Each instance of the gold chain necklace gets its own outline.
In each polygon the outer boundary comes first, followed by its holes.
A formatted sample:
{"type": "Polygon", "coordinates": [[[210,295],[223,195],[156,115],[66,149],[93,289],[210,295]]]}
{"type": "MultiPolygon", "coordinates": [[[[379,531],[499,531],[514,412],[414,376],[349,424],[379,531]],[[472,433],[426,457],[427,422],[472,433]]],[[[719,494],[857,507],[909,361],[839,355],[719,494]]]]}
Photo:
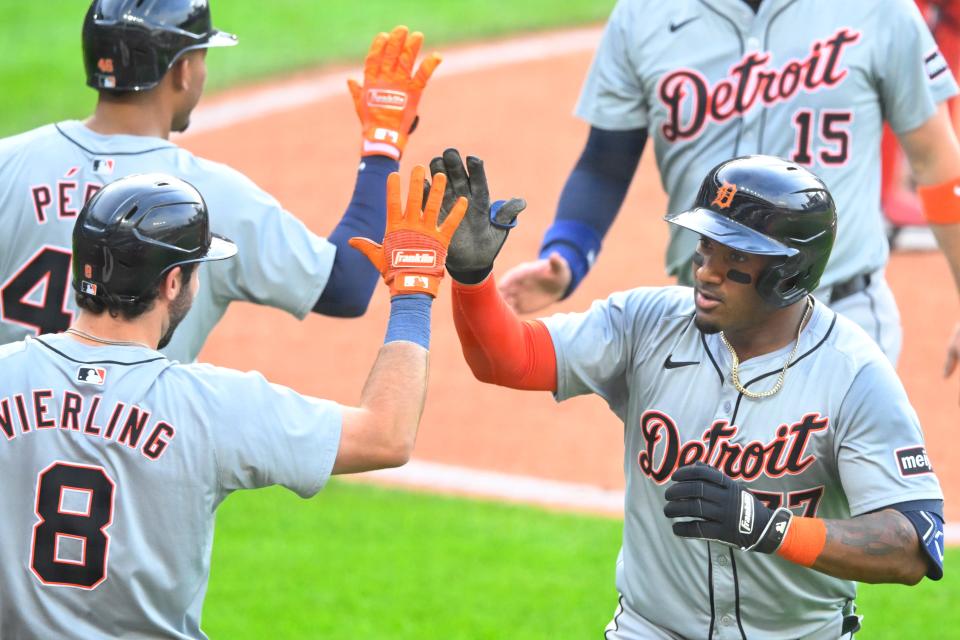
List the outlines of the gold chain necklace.
{"type": "Polygon", "coordinates": [[[798,328],[796,341],[782,369],[775,385],[771,389],[761,392],[752,392],[748,390],[741,384],[739,376],[739,359],[736,352],[721,330],[719,335],[722,342],[729,352],[732,360],[731,369],[731,380],[738,392],[751,399],[760,399],[772,396],[780,391],[784,383],[787,371],[795,356],[799,346],[800,335],[813,306],[812,300],[808,296],[806,308],[798,328]]]}
{"type": "Polygon", "coordinates": [[[115,341],[101,338],[72,327],[67,329],[64,333],[69,333],[91,341],[107,345],[122,346],[134,346],[148,348],[145,344],[139,342],[127,341],[115,341]]]}

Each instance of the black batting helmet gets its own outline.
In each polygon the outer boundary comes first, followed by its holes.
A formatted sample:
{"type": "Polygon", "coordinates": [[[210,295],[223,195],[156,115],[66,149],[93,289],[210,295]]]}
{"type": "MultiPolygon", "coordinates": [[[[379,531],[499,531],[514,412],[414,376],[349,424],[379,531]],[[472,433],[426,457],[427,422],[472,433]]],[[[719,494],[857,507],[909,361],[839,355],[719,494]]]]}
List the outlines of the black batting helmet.
{"type": "Polygon", "coordinates": [[[760,274],[756,284],[760,296],[771,305],[779,308],[795,303],[816,289],[827,263],[836,233],[836,211],[833,199],[824,183],[815,175],[801,166],[772,156],[754,155],[727,160],[712,169],[704,180],[692,210],[665,216],[667,221],[698,233],[717,242],[750,254],[774,256],[772,263],[760,274]]]}
{"type": "Polygon", "coordinates": [[[87,13],[82,32],[84,60],[88,86],[101,90],[118,91],[142,91],[154,88],[178,58],[188,51],[213,47],[234,46],[238,41],[236,36],[216,30],[212,26],[208,0],[94,0],[87,13]]]}
{"type": "Polygon", "coordinates": [[[237,246],[227,239],[210,234],[207,206],[198,191],[187,182],[162,174],[139,174],[120,179],[104,187],[87,202],[78,215],[73,232],[73,287],[78,292],[98,298],[128,303],[137,302],[154,288],[164,274],[174,267],[191,263],[229,258],[237,253],[237,246]]]}

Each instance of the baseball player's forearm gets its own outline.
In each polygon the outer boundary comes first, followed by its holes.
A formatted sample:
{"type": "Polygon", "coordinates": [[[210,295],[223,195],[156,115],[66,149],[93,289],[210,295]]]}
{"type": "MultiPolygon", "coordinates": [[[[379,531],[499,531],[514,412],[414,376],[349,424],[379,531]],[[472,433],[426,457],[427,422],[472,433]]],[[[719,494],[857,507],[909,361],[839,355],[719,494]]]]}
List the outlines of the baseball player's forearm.
{"type": "Polygon", "coordinates": [[[957,193],[960,188],[960,147],[953,129],[947,106],[943,102],[936,113],[921,126],[900,136],[901,142],[909,160],[914,178],[917,182],[923,211],[943,253],[949,262],[957,287],[960,291],[960,198],[957,193]]]}
{"type": "Polygon", "coordinates": [[[557,360],[552,340],[546,327],[539,321],[521,321],[506,304],[497,290],[494,280],[491,276],[478,285],[468,286],[454,281],[452,289],[454,320],[465,358],[475,376],[481,381],[517,389],[555,391],[557,387],[557,360]]]}
{"type": "Polygon", "coordinates": [[[328,281],[320,297],[313,308],[314,312],[337,317],[357,317],[364,314],[377,283],[379,272],[361,253],[348,246],[348,239],[354,235],[382,241],[384,234],[386,218],[386,179],[390,173],[397,170],[399,163],[391,158],[380,156],[369,156],[361,164],[352,198],[340,221],[329,235],[328,240],[338,248],[328,281]]]}
{"type": "Polygon", "coordinates": [[[553,252],[559,253],[570,266],[572,278],[565,295],[572,293],[588,272],[600,250],[602,240],[619,212],[641,157],[647,136],[646,129],[619,131],[609,131],[592,127],[584,150],[562,191],[555,220],[544,236],[540,252],[540,258],[547,258],[553,252]]]}
{"type": "Polygon", "coordinates": [[[958,291],[960,291],[960,224],[951,224],[943,225],[939,224],[929,225],[933,233],[950,266],[953,278],[958,291]]]}
{"type": "Polygon", "coordinates": [[[927,561],[918,539],[917,532],[906,516],[893,509],[878,512],[844,520],[824,520],[827,532],[825,545],[813,564],[813,569],[835,577],[869,583],[899,583],[911,585],[920,581],[928,571],[927,561]]]}
{"type": "Polygon", "coordinates": [[[428,351],[421,346],[408,341],[396,341],[383,344],[363,389],[359,407],[345,407],[340,447],[333,470],[334,474],[353,473],[404,465],[409,459],[413,450],[425,398],[428,366],[428,351]]]}

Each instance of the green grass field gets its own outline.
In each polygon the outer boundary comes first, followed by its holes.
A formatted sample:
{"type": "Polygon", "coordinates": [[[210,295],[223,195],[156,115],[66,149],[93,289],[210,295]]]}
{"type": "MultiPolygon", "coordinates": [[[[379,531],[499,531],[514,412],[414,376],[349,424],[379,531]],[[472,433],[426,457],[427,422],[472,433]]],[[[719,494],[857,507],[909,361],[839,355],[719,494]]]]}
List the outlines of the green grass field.
{"type": "MultiPolygon", "coordinates": [[[[513,640],[599,638],[615,607],[614,566],[623,524],[619,520],[551,512],[542,509],[420,494],[335,481],[315,498],[306,502],[283,490],[274,489],[234,495],[220,508],[211,581],[203,625],[212,638],[380,638],[392,640],[508,639],[513,640]]],[[[950,604],[960,601],[960,574],[949,572],[942,582],[925,581],[915,587],[862,585],[859,605],[866,624],[858,639],[951,638],[951,630],[960,628],[960,612],[950,604]]],[[[950,550],[947,563],[960,562],[960,551],[950,550]]]]}
{"type": "MultiPolygon", "coordinates": [[[[613,0],[487,0],[481,2],[458,0],[273,0],[267,4],[259,0],[213,0],[212,7],[215,26],[240,35],[241,45],[231,50],[212,51],[209,57],[209,89],[257,81],[275,74],[324,63],[360,62],[375,34],[403,23],[426,34],[426,51],[446,43],[604,20],[614,4],[613,0]]],[[[0,2],[0,86],[4,95],[0,103],[0,137],[52,121],[85,116],[94,104],[95,92],[84,85],[80,37],[82,21],[88,4],[87,0],[44,0],[37,2],[0,2]]]]}

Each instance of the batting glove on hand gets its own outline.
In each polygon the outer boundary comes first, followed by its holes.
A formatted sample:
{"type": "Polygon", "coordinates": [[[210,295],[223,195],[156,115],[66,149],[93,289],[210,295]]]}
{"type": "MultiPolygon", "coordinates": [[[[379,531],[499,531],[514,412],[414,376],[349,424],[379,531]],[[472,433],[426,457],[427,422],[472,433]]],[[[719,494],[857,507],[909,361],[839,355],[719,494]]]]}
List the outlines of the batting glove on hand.
{"type": "Polygon", "coordinates": [[[348,85],[358,115],[362,125],[362,156],[383,155],[399,160],[409,135],[415,128],[418,120],[417,109],[421,94],[434,70],[441,61],[440,56],[434,53],[426,57],[414,74],[414,65],[423,41],[423,34],[419,32],[409,33],[406,26],[398,26],[389,34],[381,33],[376,36],[366,56],[363,86],[349,78],[348,85]]]}
{"type": "Polygon", "coordinates": [[[387,217],[385,238],[382,245],[366,238],[352,237],[349,241],[350,246],[362,252],[382,274],[393,295],[425,293],[435,298],[442,278],[448,246],[468,207],[466,198],[459,198],[442,224],[437,223],[446,183],[445,175],[435,177],[421,213],[425,168],[418,165],[412,170],[406,208],[401,210],[400,175],[395,172],[389,175],[387,181],[387,217]]]}
{"type": "Polygon", "coordinates": [[[449,249],[447,268],[453,278],[459,282],[467,284],[477,284],[489,275],[496,257],[505,241],[510,229],[516,226],[516,218],[526,207],[525,200],[516,198],[491,204],[483,163],[479,158],[468,156],[465,167],[458,150],[446,149],[441,157],[434,158],[429,165],[434,178],[444,176],[448,179],[440,218],[442,222],[454,206],[458,197],[467,197],[470,204],[464,221],[454,236],[449,249]]]}
{"type": "Polygon", "coordinates": [[[693,465],[681,467],[671,476],[674,483],[666,491],[665,496],[668,502],[664,508],[665,516],[672,518],[697,518],[689,521],[674,522],[672,528],[676,536],[714,541],[737,547],[745,551],[772,553],[778,549],[789,527],[792,514],[787,508],[770,509],[745,488],[716,468],[700,462],[693,465]]]}

